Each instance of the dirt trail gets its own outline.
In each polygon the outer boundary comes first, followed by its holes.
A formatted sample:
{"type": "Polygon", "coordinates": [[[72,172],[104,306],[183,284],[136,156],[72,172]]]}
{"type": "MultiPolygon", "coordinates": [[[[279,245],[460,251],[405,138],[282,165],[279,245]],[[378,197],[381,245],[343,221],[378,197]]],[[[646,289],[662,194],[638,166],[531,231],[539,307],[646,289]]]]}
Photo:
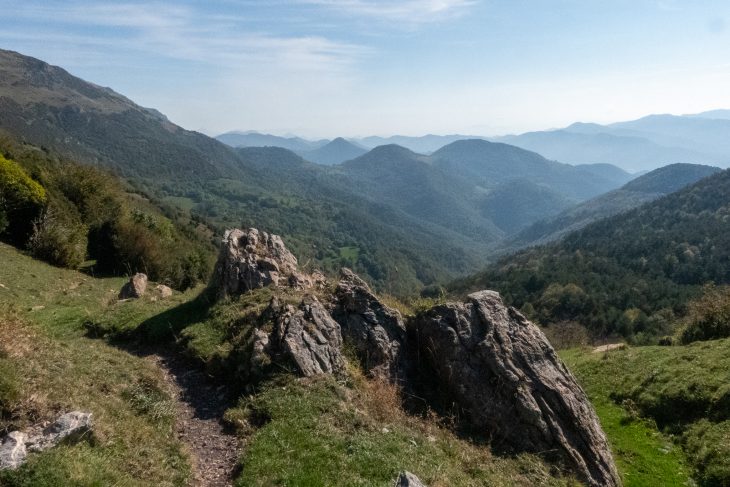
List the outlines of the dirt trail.
{"type": "Polygon", "coordinates": [[[174,391],[177,410],[176,433],[179,439],[186,444],[192,457],[193,465],[193,485],[197,487],[228,487],[232,485],[232,479],[236,468],[239,451],[239,443],[236,436],[227,432],[221,422],[222,415],[232,402],[226,393],[226,387],[214,385],[203,372],[178,357],[151,354],[146,357],[155,363],[163,372],[165,379],[174,391]]]}

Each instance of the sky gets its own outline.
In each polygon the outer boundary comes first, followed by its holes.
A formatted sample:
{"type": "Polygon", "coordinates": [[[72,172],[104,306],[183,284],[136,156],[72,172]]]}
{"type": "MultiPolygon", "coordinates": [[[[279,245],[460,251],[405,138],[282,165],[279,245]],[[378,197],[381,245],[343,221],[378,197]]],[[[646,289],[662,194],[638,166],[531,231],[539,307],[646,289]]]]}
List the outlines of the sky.
{"type": "Polygon", "coordinates": [[[110,87],[142,105],[158,109],[183,127],[213,135],[232,130],[252,130],[282,135],[295,134],[307,137],[446,134],[496,135],[559,127],[578,121],[603,123],[633,119],[652,113],[694,113],[717,108],[730,108],[730,2],[723,0],[225,0],[94,1],[82,0],[0,0],[0,48],[15,50],[59,66],[88,81],[110,87]]]}

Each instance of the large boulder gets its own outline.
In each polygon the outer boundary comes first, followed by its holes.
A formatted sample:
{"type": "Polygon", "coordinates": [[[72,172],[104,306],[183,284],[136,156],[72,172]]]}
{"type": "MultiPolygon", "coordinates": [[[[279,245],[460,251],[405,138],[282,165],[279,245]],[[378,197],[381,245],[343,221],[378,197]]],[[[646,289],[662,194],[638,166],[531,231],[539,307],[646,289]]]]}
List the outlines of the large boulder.
{"type": "Polygon", "coordinates": [[[290,277],[297,274],[297,259],[285,246],[282,240],[279,236],[266,233],[253,228],[244,230],[234,229],[225,232],[216,268],[216,276],[219,293],[224,296],[243,293],[255,289],[271,285],[288,285],[290,277]]]}
{"type": "Polygon", "coordinates": [[[514,309],[504,305],[498,293],[491,290],[470,294],[466,303],[450,303],[433,308],[415,319],[414,332],[420,352],[445,394],[463,409],[471,425],[491,438],[493,444],[524,451],[555,452],[588,484],[594,486],[619,486],[620,480],[607,441],[594,410],[584,392],[570,372],[560,360],[540,329],[514,309]]]}
{"type": "Polygon", "coordinates": [[[406,329],[400,313],[383,304],[372,292],[365,282],[348,269],[341,269],[341,278],[335,292],[336,305],[331,313],[341,326],[343,336],[355,349],[369,375],[397,382],[404,381],[406,334],[406,329]]]}
{"type": "Polygon", "coordinates": [[[143,273],[135,273],[121,289],[118,298],[123,299],[140,298],[145,294],[148,281],[147,275],[143,273]]]}

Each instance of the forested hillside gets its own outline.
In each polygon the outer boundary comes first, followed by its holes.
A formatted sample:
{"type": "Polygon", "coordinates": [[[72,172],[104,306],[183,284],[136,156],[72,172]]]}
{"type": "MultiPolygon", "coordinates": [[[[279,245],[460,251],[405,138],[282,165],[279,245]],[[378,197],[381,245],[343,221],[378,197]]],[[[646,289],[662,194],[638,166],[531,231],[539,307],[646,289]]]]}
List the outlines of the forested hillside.
{"type": "Polygon", "coordinates": [[[214,255],[210,229],[170,207],[150,200],[146,195],[132,192],[131,188],[118,178],[102,170],[59,157],[31,145],[19,143],[5,134],[0,134],[0,240],[28,250],[35,257],[61,267],[74,268],[86,267],[87,273],[121,275],[144,271],[154,279],[178,288],[186,288],[208,279],[214,255]]]}
{"type": "Polygon", "coordinates": [[[493,288],[502,292],[508,301],[543,323],[575,320],[586,326],[597,336],[619,334],[629,338],[645,339],[667,333],[675,316],[684,312],[687,300],[700,292],[700,287],[707,282],[725,284],[730,282],[730,172],[723,171],[677,192],[623,214],[598,221],[567,236],[559,242],[526,250],[507,258],[472,277],[453,285],[458,290],[493,288]]]}
{"type": "Polygon", "coordinates": [[[619,188],[569,208],[553,217],[538,221],[521,232],[505,244],[505,249],[515,249],[530,245],[550,242],[560,238],[568,233],[579,229],[599,219],[609,217],[634,208],[680,189],[721,170],[717,167],[692,164],[673,164],[655,170],[638,177],[619,188]]]}

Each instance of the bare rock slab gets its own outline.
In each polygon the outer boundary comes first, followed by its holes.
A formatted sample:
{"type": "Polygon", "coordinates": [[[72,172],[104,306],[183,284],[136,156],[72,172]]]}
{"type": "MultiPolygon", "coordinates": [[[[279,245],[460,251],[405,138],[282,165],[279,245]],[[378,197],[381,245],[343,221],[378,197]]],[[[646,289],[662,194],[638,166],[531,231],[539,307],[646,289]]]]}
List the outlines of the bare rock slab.
{"type": "Polygon", "coordinates": [[[171,297],[173,294],[173,290],[169,287],[165,285],[160,284],[155,287],[155,289],[160,298],[164,299],[167,298],[171,297]]]}
{"type": "Polygon", "coordinates": [[[22,465],[26,460],[27,452],[25,444],[26,440],[26,434],[18,431],[15,431],[10,433],[5,437],[0,445],[0,470],[7,469],[15,469],[22,465]]]}
{"type": "Polygon", "coordinates": [[[278,315],[274,332],[274,338],[280,350],[286,354],[296,365],[302,375],[307,376],[322,374],[339,374],[345,371],[345,363],[341,353],[342,338],[339,324],[333,319],[321,303],[314,297],[300,303],[299,308],[289,305],[284,306],[278,315]]]}
{"type": "Polygon", "coordinates": [[[79,441],[91,432],[93,427],[92,414],[78,411],[74,411],[63,415],[46,428],[36,432],[23,432],[15,431],[10,433],[4,438],[0,447],[0,469],[14,469],[26,462],[28,452],[40,452],[56,446],[62,443],[79,441]]]}
{"type": "Polygon", "coordinates": [[[42,451],[55,446],[63,442],[74,442],[79,440],[91,432],[93,425],[92,414],[77,411],[64,414],[40,433],[29,438],[26,445],[29,451],[42,451]]]}
{"type": "Polygon", "coordinates": [[[406,329],[400,313],[383,304],[372,292],[366,283],[349,269],[341,269],[341,278],[335,292],[336,305],[332,315],[341,326],[343,337],[353,345],[365,368],[368,375],[396,382],[402,381],[404,377],[404,363],[406,340],[406,329]]]}
{"type": "Polygon", "coordinates": [[[493,291],[482,291],[470,295],[465,303],[450,303],[433,308],[417,318],[414,324],[421,356],[425,357],[443,389],[465,412],[471,425],[491,438],[493,444],[504,445],[520,451],[545,452],[556,451],[583,481],[592,486],[617,486],[621,484],[607,441],[596,414],[586,395],[571,373],[559,359],[543,333],[516,310],[504,305],[499,294],[493,291]]]}

